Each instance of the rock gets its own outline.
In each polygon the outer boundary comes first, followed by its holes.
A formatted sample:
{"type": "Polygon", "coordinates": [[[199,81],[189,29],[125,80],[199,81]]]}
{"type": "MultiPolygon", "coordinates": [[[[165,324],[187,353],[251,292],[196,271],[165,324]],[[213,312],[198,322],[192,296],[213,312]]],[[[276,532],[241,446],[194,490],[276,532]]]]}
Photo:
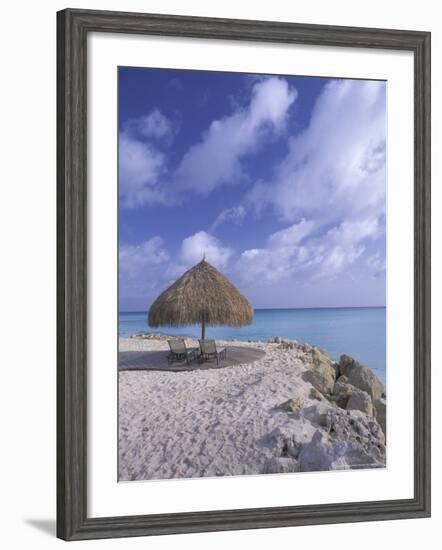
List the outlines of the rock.
{"type": "Polygon", "coordinates": [[[313,437],[311,442],[303,447],[299,455],[298,464],[299,471],[320,471],[350,469],[358,469],[368,467],[381,467],[385,465],[385,462],[367,448],[357,442],[328,439],[325,435],[318,430],[313,437]]]}
{"type": "Polygon", "coordinates": [[[296,440],[295,434],[292,433],[288,427],[282,426],[277,426],[265,439],[265,443],[271,448],[275,455],[280,456],[297,456],[299,444],[296,440]]]}
{"type": "Polygon", "coordinates": [[[297,349],[297,343],[292,341],[285,341],[283,340],[280,347],[286,350],[290,350],[297,349]]]}
{"type": "Polygon", "coordinates": [[[299,349],[305,353],[311,353],[313,347],[308,344],[304,343],[299,343],[299,349]]]}
{"type": "Polygon", "coordinates": [[[345,409],[347,406],[348,401],[355,388],[350,384],[348,384],[348,378],[345,376],[340,376],[336,381],[333,390],[333,394],[334,400],[338,406],[345,409]]]}
{"type": "Polygon", "coordinates": [[[354,390],[351,394],[348,400],[346,407],[347,410],[357,410],[361,411],[369,416],[374,416],[373,405],[371,397],[368,393],[357,388],[354,388],[354,390]]]}
{"type": "Polygon", "coordinates": [[[301,417],[300,421],[295,424],[290,420],[287,424],[279,426],[262,438],[261,443],[264,447],[271,449],[273,456],[297,458],[300,450],[302,446],[310,441],[316,429],[312,424],[301,417]]]}
{"type": "Polygon", "coordinates": [[[348,378],[348,383],[368,393],[373,400],[381,398],[385,393],[385,389],[382,383],[370,369],[362,365],[352,358],[346,355],[342,355],[339,362],[339,366],[340,372],[348,378]]]}
{"type": "Polygon", "coordinates": [[[345,456],[344,450],[341,445],[336,443],[328,438],[322,431],[318,429],[310,442],[301,449],[298,460],[298,465],[299,471],[321,471],[347,469],[351,468],[345,456]]]}
{"type": "Polygon", "coordinates": [[[339,368],[341,376],[346,376],[348,379],[348,375],[357,362],[351,357],[345,354],[342,354],[339,360],[339,368]]]}
{"type": "Polygon", "coordinates": [[[331,366],[332,362],[331,358],[327,355],[324,351],[317,347],[313,347],[311,351],[312,359],[312,363],[314,367],[319,367],[323,365],[330,366],[331,366]]]}
{"type": "Polygon", "coordinates": [[[317,390],[316,388],[312,387],[310,391],[309,397],[312,399],[318,400],[320,401],[324,399],[325,399],[322,393],[317,390]]]}
{"type": "Polygon", "coordinates": [[[304,380],[310,382],[314,388],[320,392],[324,395],[331,394],[333,390],[336,376],[335,371],[330,364],[320,364],[320,365],[306,371],[303,375],[304,380]]]}
{"type": "Polygon", "coordinates": [[[327,421],[326,423],[328,413],[331,409],[331,405],[325,400],[323,400],[313,405],[303,408],[302,414],[305,418],[314,424],[325,427],[327,427],[327,421]]]}
{"type": "Polygon", "coordinates": [[[283,341],[284,340],[280,337],[278,336],[274,338],[273,343],[281,344],[283,341]]]}
{"type": "Polygon", "coordinates": [[[370,418],[365,414],[358,410],[344,411],[340,409],[330,410],[326,421],[330,431],[330,437],[340,441],[362,446],[365,453],[369,455],[377,462],[381,464],[385,464],[385,438],[380,426],[374,418],[370,418]]]}
{"type": "Polygon", "coordinates": [[[378,423],[379,423],[383,431],[384,435],[386,435],[386,400],[383,398],[379,398],[381,399],[376,399],[373,401],[373,405],[376,419],[378,423]]]}
{"type": "Polygon", "coordinates": [[[366,367],[362,366],[356,368],[351,371],[349,377],[349,383],[358,388],[366,392],[370,395],[372,399],[377,399],[381,398],[385,391],[383,385],[380,381],[372,371],[366,367]]]}
{"type": "Polygon", "coordinates": [[[309,444],[303,446],[299,455],[298,462],[299,471],[303,472],[308,471],[321,471],[330,470],[335,458],[332,446],[323,433],[319,430],[317,430],[309,444]]]}
{"type": "Polygon", "coordinates": [[[385,435],[380,425],[377,421],[372,421],[368,423],[368,427],[370,431],[370,432],[380,443],[380,445],[385,445],[385,435]]]}
{"type": "Polygon", "coordinates": [[[338,362],[332,362],[331,365],[332,367],[335,371],[335,376],[337,380],[340,376],[341,376],[339,364],[338,362]]]}
{"type": "MultiPolygon", "coordinates": [[[[348,468],[354,469],[373,468],[385,467],[385,448],[381,451],[375,447],[370,448],[356,442],[336,442],[334,445],[335,452],[339,455],[348,468]],[[384,456],[382,458],[382,452],[384,456]]],[[[338,469],[335,465],[334,469],[338,469]]]]}
{"type": "Polygon", "coordinates": [[[282,457],[276,457],[268,460],[264,467],[263,473],[267,474],[278,473],[287,473],[298,472],[299,468],[297,460],[292,458],[282,457]]]}
{"type": "Polygon", "coordinates": [[[304,400],[300,398],[292,398],[279,405],[278,409],[279,408],[287,412],[294,412],[296,413],[300,411],[304,405],[304,400]]]}
{"type": "Polygon", "coordinates": [[[328,435],[320,427],[316,430],[310,442],[301,446],[298,457],[298,463],[299,471],[318,471],[344,469],[355,469],[369,467],[385,467],[385,439],[381,428],[374,418],[370,418],[359,410],[344,411],[338,408],[330,408],[326,417],[326,423],[329,429],[328,435]]]}

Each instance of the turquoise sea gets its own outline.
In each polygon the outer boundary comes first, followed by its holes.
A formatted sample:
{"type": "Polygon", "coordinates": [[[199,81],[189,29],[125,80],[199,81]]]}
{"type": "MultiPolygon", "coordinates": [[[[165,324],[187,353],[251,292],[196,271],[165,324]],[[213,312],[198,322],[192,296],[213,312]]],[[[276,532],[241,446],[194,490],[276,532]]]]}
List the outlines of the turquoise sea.
{"type": "MultiPolygon", "coordinates": [[[[268,341],[277,336],[319,346],[329,353],[334,360],[344,353],[350,355],[376,372],[379,378],[385,383],[386,358],[386,310],[383,306],[369,308],[334,308],[300,309],[255,309],[253,324],[242,328],[218,327],[209,327],[206,332],[206,338],[268,341]]],[[[155,332],[147,326],[147,312],[119,312],[119,334],[126,337],[142,332],[155,332]]],[[[175,335],[200,336],[200,326],[194,325],[177,328],[166,327],[160,331],[175,335]]]]}

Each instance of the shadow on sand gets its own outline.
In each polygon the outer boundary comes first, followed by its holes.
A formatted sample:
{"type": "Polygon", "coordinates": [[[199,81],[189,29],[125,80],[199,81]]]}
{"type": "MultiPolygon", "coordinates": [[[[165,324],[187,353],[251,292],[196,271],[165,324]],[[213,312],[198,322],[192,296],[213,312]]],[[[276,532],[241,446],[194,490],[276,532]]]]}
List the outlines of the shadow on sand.
{"type": "Polygon", "coordinates": [[[201,363],[195,360],[188,364],[185,361],[169,364],[167,359],[168,351],[127,351],[119,352],[119,358],[118,362],[119,370],[146,370],[163,371],[180,372],[196,370],[210,370],[243,364],[247,364],[255,362],[265,356],[265,351],[257,348],[250,347],[228,346],[225,360],[221,360],[218,365],[215,359],[201,363]]]}

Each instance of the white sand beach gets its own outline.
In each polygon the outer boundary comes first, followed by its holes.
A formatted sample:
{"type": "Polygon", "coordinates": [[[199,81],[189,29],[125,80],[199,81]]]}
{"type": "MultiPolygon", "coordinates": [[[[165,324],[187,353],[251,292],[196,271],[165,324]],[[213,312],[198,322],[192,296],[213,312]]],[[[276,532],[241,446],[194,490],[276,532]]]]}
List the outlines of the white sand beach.
{"type": "MultiPolygon", "coordinates": [[[[216,368],[216,364],[209,363],[209,368],[178,372],[160,371],[168,366],[164,356],[158,361],[159,354],[152,354],[157,363],[149,366],[159,370],[147,370],[140,367],[133,370],[119,370],[119,480],[165,479],[186,477],[219,476],[385,466],[385,438],[380,424],[385,424],[385,395],[382,385],[367,368],[355,363],[346,365],[344,360],[341,367],[316,348],[295,343],[231,342],[217,341],[218,347],[241,346],[263,350],[266,355],[253,363],[216,368]]],[[[120,352],[158,352],[168,350],[167,340],[120,338],[120,352]]],[[[197,342],[187,338],[187,344],[196,346],[197,342]]]]}

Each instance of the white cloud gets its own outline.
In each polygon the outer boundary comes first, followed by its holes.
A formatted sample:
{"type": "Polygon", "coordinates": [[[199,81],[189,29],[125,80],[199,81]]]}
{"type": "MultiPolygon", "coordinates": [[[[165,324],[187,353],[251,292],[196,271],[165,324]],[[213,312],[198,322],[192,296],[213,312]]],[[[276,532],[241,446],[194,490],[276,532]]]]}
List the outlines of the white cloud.
{"type": "Polygon", "coordinates": [[[212,224],[211,229],[214,230],[224,223],[240,224],[243,220],[246,214],[246,208],[242,205],[229,208],[223,209],[212,224]]]}
{"type": "Polygon", "coordinates": [[[165,249],[163,240],[157,236],[136,245],[121,244],[119,248],[119,287],[120,303],[124,304],[126,310],[138,310],[148,305],[158,294],[162,289],[163,274],[170,260],[169,252],[165,249]]]}
{"type": "Polygon", "coordinates": [[[350,220],[346,220],[341,223],[339,227],[335,227],[328,232],[329,239],[338,244],[346,244],[360,241],[366,238],[373,238],[379,235],[381,229],[379,219],[376,217],[371,217],[348,221],[350,220]]]}
{"type": "Polygon", "coordinates": [[[119,138],[119,184],[120,206],[127,208],[131,208],[152,202],[162,201],[163,193],[161,189],[158,185],[159,178],[165,167],[165,159],[164,155],[151,145],[133,138],[125,132],[121,132],[119,138]]]}
{"type": "Polygon", "coordinates": [[[312,220],[308,221],[303,218],[301,221],[271,235],[268,240],[268,245],[272,248],[290,247],[298,244],[307,236],[311,233],[315,226],[315,224],[312,220]]]}
{"type": "Polygon", "coordinates": [[[293,274],[293,267],[296,257],[297,249],[281,249],[277,250],[269,248],[261,249],[250,249],[243,252],[240,257],[235,267],[236,275],[242,284],[263,285],[269,285],[277,283],[293,274]]]}
{"type": "Polygon", "coordinates": [[[386,137],[385,114],[385,82],[340,80],[330,82],[316,101],[308,128],[290,141],[289,152],[275,173],[274,180],[268,184],[261,182],[257,183],[249,196],[249,201],[259,210],[268,205],[273,206],[284,220],[293,221],[301,217],[314,218],[321,217],[323,223],[337,222],[345,218],[354,218],[376,212],[377,216],[383,212],[385,203],[385,141],[386,137]]]}
{"type": "Polygon", "coordinates": [[[321,242],[321,246],[325,248],[317,276],[326,276],[333,277],[352,264],[364,253],[365,249],[364,241],[371,240],[378,238],[383,231],[379,219],[374,217],[357,220],[344,221],[339,225],[329,230],[321,242]]]}
{"type": "Polygon", "coordinates": [[[204,255],[207,261],[220,269],[224,268],[227,264],[233,252],[228,248],[221,245],[220,241],[205,231],[201,231],[184,239],[181,246],[180,259],[187,268],[201,261],[204,255]]]}
{"type": "Polygon", "coordinates": [[[170,89],[174,91],[179,91],[183,90],[183,85],[180,79],[175,77],[172,77],[166,84],[166,88],[170,89]]]}
{"type": "Polygon", "coordinates": [[[138,139],[145,139],[170,142],[172,140],[174,133],[172,123],[169,118],[164,115],[158,108],[153,108],[148,114],[126,120],[123,125],[123,130],[126,134],[138,139]]]}
{"type": "Polygon", "coordinates": [[[221,184],[234,183],[243,178],[240,160],[248,154],[256,150],[262,141],[262,137],[270,131],[279,132],[284,129],[288,110],[297,97],[297,91],[289,86],[286,80],[274,77],[270,77],[260,81],[254,85],[250,105],[246,108],[238,108],[232,115],[213,121],[200,142],[189,149],[183,157],[175,173],[175,180],[180,187],[192,189],[202,194],[207,194],[221,184]]]}
{"type": "Polygon", "coordinates": [[[244,177],[241,165],[241,159],[255,150],[262,142],[265,135],[281,132],[285,127],[288,110],[297,97],[296,90],[290,88],[286,80],[274,77],[259,80],[253,87],[250,103],[247,107],[238,107],[233,114],[212,122],[199,143],[191,146],[183,156],[176,169],[172,170],[167,161],[166,156],[159,147],[168,143],[173,137],[173,128],[170,120],[156,108],[146,115],[126,121],[120,134],[119,151],[119,174],[121,207],[132,208],[155,202],[166,202],[166,195],[170,197],[171,186],[175,187],[174,197],[181,192],[190,189],[202,194],[207,194],[219,185],[226,183],[235,183],[244,177]],[[167,186],[162,185],[167,176],[167,186]]]}
{"type": "MultiPolygon", "coordinates": [[[[385,119],[385,83],[380,82],[344,80],[329,82],[315,104],[309,125],[303,132],[290,141],[289,152],[275,172],[273,181],[257,183],[247,199],[259,211],[269,206],[274,209],[282,221],[290,222],[302,220],[270,236],[263,248],[243,252],[237,266],[242,277],[249,280],[273,282],[291,277],[295,280],[313,280],[317,278],[333,278],[363,257],[367,247],[367,241],[381,238],[385,229],[386,162],[385,143],[386,136],[385,119]]],[[[372,259],[372,264],[382,263],[372,259]]]]}
{"type": "Polygon", "coordinates": [[[375,276],[380,275],[386,268],[386,260],[384,255],[379,252],[375,253],[367,258],[366,263],[369,268],[373,270],[375,276]]]}
{"type": "Polygon", "coordinates": [[[365,250],[364,242],[378,238],[382,230],[376,217],[352,221],[345,221],[322,234],[315,235],[316,228],[314,222],[303,220],[271,235],[263,248],[246,250],[241,255],[235,267],[236,273],[243,283],[272,284],[295,277],[296,280],[314,280],[322,278],[333,278],[358,260],[365,250]]]}
{"type": "Polygon", "coordinates": [[[135,119],[129,120],[125,128],[131,131],[137,133],[146,138],[153,138],[159,140],[165,139],[170,140],[173,136],[173,132],[172,125],[169,119],[161,113],[159,109],[155,108],[148,114],[135,119]]]}
{"type": "Polygon", "coordinates": [[[138,277],[145,269],[165,263],[169,260],[169,255],[167,251],[164,247],[163,241],[160,237],[156,236],[138,245],[120,245],[119,250],[119,266],[120,272],[126,278],[133,279],[138,277]]]}
{"type": "Polygon", "coordinates": [[[165,191],[160,184],[160,178],[166,170],[166,156],[159,148],[158,141],[169,142],[173,137],[172,125],[169,119],[162,114],[158,109],[154,109],[146,115],[130,119],[126,121],[119,136],[119,183],[121,206],[127,208],[132,208],[155,202],[164,202],[165,191]]]}
{"type": "MultiPolygon", "coordinates": [[[[333,279],[347,275],[347,283],[356,273],[364,277],[376,277],[385,270],[385,254],[378,249],[385,230],[386,157],[385,144],[385,83],[364,81],[335,81],[327,85],[315,105],[308,127],[297,136],[288,140],[287,155],[276,168],[272,180],[257,183],[244,204],[221,210],[208,231],[200,231],[183,239],[177,258],[172,262],[160,238],[156,237],[137,246],[122,247],[120,254],[120,272],[126,282],[120,291],[152,299],[186,269],[199,262],[205,254],[208,261],[229,274],[236,284],[245,286],[262,296],[267,296],[266,285],[272,285],[276,292],[289,291],[297,292],[298,284],[318,289],[333,289],[333,279]],[[272,234],[256,247],[243,251],[235,262],[233,251],[211,234],[223,224],[241,223],[253,205],[258,211],[270,207],[285,228],[272,234]]],[[[281,78],[266,78],[255,83],[250,104],[246,107],[237,107],[233,114],[213,122],[200,142],[188,150],[175,172],[171,171],[159,147],[167,142],[169,130],[159,114],[151,114],[134,130],[123,130],[120,137],[120,177],[121,205],[130,207],[165,200],[162,184],[167,176],[175,195],[190,190],[202,194],[243,177],[242,161],[246,155],[257,152],[267,137],[287,131],[287,114],[298,93],[281,78]]],[[[346,296],[343,282],[341,296],[346,296]]]]}
{"type": "Polygon", "coordinates": [[[242,282],[246,283],[273,284],[290,277],[299,270],[302,265],[309,260],[307,247],[301,245],[302,241],[314,230],[314,224],[303,219],[299,222],[270,235],[264,248],[245,250],[241,255],[235,267],[236,272],[242,282]]]}

